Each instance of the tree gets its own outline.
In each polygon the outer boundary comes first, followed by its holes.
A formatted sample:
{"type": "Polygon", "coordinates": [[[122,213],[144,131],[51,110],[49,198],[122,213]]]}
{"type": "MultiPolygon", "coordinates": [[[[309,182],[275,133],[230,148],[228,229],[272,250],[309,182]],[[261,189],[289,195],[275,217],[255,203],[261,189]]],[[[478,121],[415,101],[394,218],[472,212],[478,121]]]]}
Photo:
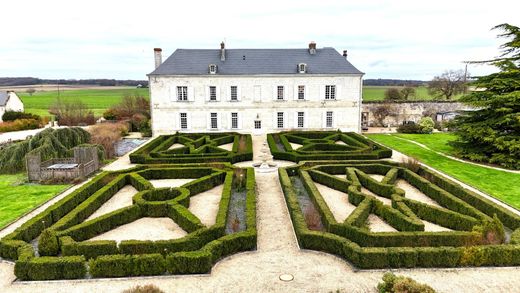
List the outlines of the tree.
{"type": "Polygon", "coordinates": [[[418,123],[421,131],[421,133],[428,134],[432,133],[432,132],[434,128],[435,124],[432,118],[430,117],[422,117],[418,123]]]}
{"type": "Polygon", "coordinates": [[[401,100],[402,98],[401,94],[399,90],[400,89],[395,88],[391,87],[393,88],[388,88],[385,92],[385,100],[401,100]]]}
{"type": "Polygon", "coordinates": [[[403,100],[408,100],[409,97],[415,97],[416,93],[416,92],[415,88],[409,86],[405,86],[405,87],[401,89],[400,94],[403,100]]]}
{"type": "Polygon", "coordinates": [[[463,97],[461,101],[478,109],[466,112],[455,119],[454,124],[458,138],[454,144],[458,149],[462,157],[474,160],[498,164],[511,168],[520,169],[520,28],[507,24],[502,24],[492,28],[503,31],[498,36],[510,39],[500,47],[502,51],[500,56],[490,60],[473,62],[472,63],[495,65],[500,71],[485,76],[477,77],[474,86],[478,89],[463,97]]]}
{"type": "Polygon", "coordinates": [[[384,119],[389,116],[395,115],[395,109],[392,104],[381,104],[381,105],[375,108],[373,112],[374,118],[375,118],[376,126],[383,127],[385,126],[384,119]]]}
{"type": "Polygon", "coordinates": [[[29,88],[25,91],[31,96],[37,91],[33,88],[29,88]]]}
{"type": "Polygon", "coordinates": [[[466,85],[465,80],[466,80],[466,76],[464,71],[460,70],[456,71],[450,70],[445,72],[439,76],[435,76],[432,81],[428,83],[428,89],[429,93],[437,98],[444,98],[449,100],[455,95],[463,92],[466,85]]]}

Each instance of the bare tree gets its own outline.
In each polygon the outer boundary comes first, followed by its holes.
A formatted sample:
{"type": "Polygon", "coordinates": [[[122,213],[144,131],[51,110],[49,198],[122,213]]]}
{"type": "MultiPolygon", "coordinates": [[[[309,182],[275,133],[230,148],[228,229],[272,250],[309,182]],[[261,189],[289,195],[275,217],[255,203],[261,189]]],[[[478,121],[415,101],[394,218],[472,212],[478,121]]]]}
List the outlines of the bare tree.
{"type": "Polygon", "coordinates": [[[439,76],[435,76],[432,81],[428,85],[428,90],[430,94],[436,97],[441,97],[449,100],[455,95],[463,92],[466,85],[465,81],[466,79],[466,75],[464,71],[460,70],[456,71],[450,70],[445,72],[439,76]]]}
{"type": "Polygon", "coordinates": [[[33,88],[29,88],[25,91],[31,96],[37,91],[33,88]]]}
{"type": "Polygon", "coordinates": [[[376,126],[380,127],[384,127],[385,125],[385,118],[389,116],[393,116],[396,115],[396,111],[393,105],[388,103],[387,103],[377,106],[373,111],[373,115],[375,119],[375,122],[376,126]]]}

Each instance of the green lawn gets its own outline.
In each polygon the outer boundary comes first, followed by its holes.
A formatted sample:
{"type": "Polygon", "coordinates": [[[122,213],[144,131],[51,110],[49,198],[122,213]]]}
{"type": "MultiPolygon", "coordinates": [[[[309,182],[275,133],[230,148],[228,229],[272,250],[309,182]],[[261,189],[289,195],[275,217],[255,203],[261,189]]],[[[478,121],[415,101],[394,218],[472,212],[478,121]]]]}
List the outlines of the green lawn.
{"type": "MultiPolygon", "coordinates": [[[[129,94],[133,95],[138,94],[148,98],[149,92],[147,88],[141,88],[139,89],[130,87],[127,89],[94,89],[66,90],[60,91],[60,98],[64,101],[75,101],[79,99],[88,106],[88,108],[92,110],[96,116],[101,116],[106,109],[115,104],[119,103],[124,95],[129,94]]],[[[31,96],[27,93],[23,92],[18,93],[24,103],[25,111],[43,116],[49,116],[48,110],[50,106],[54,104],[58,95],[58,91],[38,91],[31,96]]]]}
{"type": "MultiPolygon", "coordinates": [[[[511,173],[478,166],[453,160],[440,155],[432,151],[423,148],[411,142],[407,142],[392,135],[380,134],[369,134],[368,137],[378,142],[409,156],[415,157],[420,161],[461,181],[495,197],[517,208],[520,208],[520,174],[511,173]]],[[[432,149],[441,150],[437,143],[434,143],[435,135],[424,135],[426,138],[420,138],[421,142],[430,142],[432,149]]]]}
{"type": "Polygon", "coordinates": [[[26,174],[16,174],[14,175],[0,175],[0,228],[2,228],[24,214],[30,211],[65,189],[68,185],[43,185],[26,183],[26,174]]]}
{"type": "Polygon", "coordinates": [[[456,135],[451,133],[436,133],[432,134],[392,134],[395,136],[415,141],[422,144],[435,151],[444,153],[448,155],[454,155],[455,150],[452,146],[448,144],[448,142],[456,140],[456,135]]]}
{"type": "MultiPolygon", "coordinates": [[[[396,86],[363,86],[363,101],[379,101],[384,100],[384,94],[387,89],[392,87],[399,88],[403,88],[396,86]]],[[[428,93],[427,87],[421,86],[416,88],[416,96],[411,98],[410,100],[431,100],[435,99],[428,93]]],[[[453,99],[457,99],[462,95],[458,95],[453,99]]]]}

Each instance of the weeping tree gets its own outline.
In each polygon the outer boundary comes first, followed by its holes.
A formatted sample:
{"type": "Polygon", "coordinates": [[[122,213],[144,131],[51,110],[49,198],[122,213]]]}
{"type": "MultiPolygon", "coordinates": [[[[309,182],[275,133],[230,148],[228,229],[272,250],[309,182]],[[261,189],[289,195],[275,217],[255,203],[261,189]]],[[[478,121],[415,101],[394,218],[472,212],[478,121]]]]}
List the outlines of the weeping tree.
{"type": "Polygon", "coordinates": [[[455,119],[456,132],[458,139],[454,144],[459,151],[461,156],[472,160],[498,164],[509,168],[520,169],[520,28],[507,24],[502,24],[493,28],[503,32],[497,36],[509,39],[501,47],[501,55],[491,60],[482,61],[470,63],[490,64],[497,67],[499,71],[485,76],[478,77],[473,85],[478,89],[463,97],[460,101],[475,107],[477,111],[469,111],[455,119]]]}
{"type": "Polygon", "coordinates": [[[73,156],[71,148],[90,142],[90,134],[82,128],[73,128],[47,129],[42,131],[30,138],[20,142],[14,143],[0,150],[0,173],[14,173],[23,171],[25,168],[25,156],[29,153],[39,152],[42,160],[47,160],[52,158],[73,156]]]}

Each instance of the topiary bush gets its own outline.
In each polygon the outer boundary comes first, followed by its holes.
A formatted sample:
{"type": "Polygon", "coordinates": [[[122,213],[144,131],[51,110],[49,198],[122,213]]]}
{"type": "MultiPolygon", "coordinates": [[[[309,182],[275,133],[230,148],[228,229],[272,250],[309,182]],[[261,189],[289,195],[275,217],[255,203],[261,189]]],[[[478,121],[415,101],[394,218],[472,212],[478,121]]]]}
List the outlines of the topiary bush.
{"type": "Polygon", "coordinates": [[[419,283],[412,279],[408,277],[402,276],[397,276],[392,273],[385,273],[382,278],[383,282],[378,284],[377,288],[380,293],[432,293],[437,292],[428,285],[419,283]]]}
{"type": "Polygon", "coordinates": [[[40,255],[45,256],[54,256],[58,255],[60,249],[56,232],[50,229],[45,229],[42,233],[39,238],[38,245],[38,250],[40,255]]]}
{"type": "Polygon", "coordinates": [[[421,133],[428,134],[432,133],[432,132],[434,128],[435,124],[432,118],[430,117],[422,117],[419,122],[418,124],[420,128],[421,132],[421,133]]]}

